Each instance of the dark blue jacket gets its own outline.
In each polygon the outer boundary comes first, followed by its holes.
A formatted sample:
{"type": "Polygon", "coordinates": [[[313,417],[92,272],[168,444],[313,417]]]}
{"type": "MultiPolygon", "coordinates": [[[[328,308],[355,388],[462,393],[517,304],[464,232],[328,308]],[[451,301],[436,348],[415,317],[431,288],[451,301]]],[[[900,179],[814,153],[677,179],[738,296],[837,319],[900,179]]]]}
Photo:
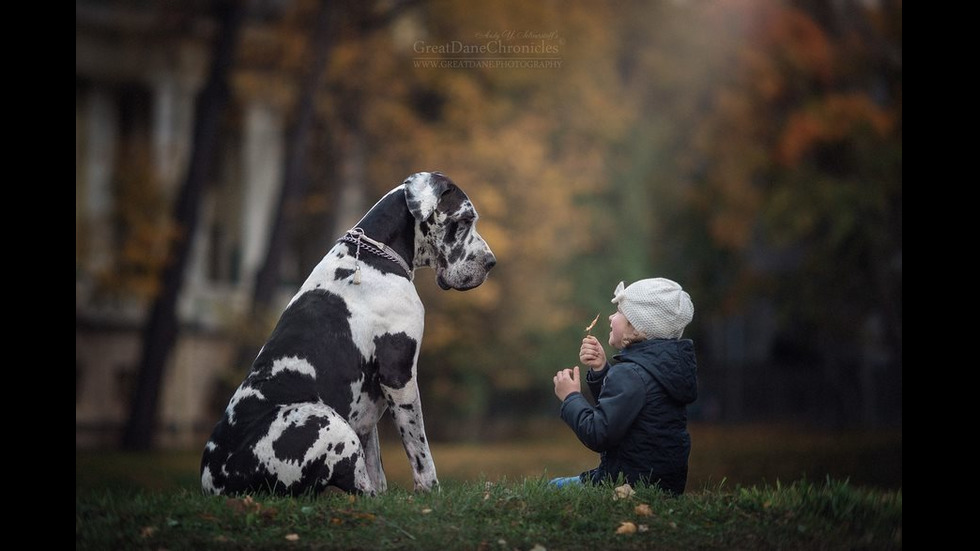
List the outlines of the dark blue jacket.
{"type": "Polygon", "coordinates": [[[659,484],[664,490],[674,494],[683,494],[686,484],[691,442],[687,427],[686,405],[697,399],[696,359],[692,340],[685,339],[650,339],[630,345],[612,358],[618,362],[597,373],[590,369],[585,379],[597,401],[594,408],[579,391],[568,395],[561,406],[561,416],[585,446],[602,455],[598,468],[582,473],[583,480],[597,483],[609,479],[615,481],[621,473],[629,484],[642,482],[659,484]]]}

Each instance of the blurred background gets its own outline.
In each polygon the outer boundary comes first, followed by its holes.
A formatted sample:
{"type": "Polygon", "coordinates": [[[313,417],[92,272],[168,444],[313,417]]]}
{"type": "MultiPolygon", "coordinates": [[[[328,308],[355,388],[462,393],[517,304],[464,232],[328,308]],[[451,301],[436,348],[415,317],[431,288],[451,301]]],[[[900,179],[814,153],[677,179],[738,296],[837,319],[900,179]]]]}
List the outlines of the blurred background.
{"type": "Polygon", "coordinates": [[[463,293],[439,291],[432,271],[420,270],[415,280],[427,309],[419,372],[428,433],[434,442],[485,442],[533,438],[559,429],[551,379],[556,370],[574,365],[585,326],[600,313],[595,334],[605,338],[615,284],[658,275],[679,281],[693,297],[696,317],[685,333],[698,352],[700,397],[690,410],[692,424],[714,427],[774,423],[826,430],[898,431],[898,483],[901,479],[902,376],[902,5],[901,0],[663,0],[626,2],[409,0],[336,1],[294,0],[76,0],[76,449],[200,449],[284,306],[325,252],[375,201],[414,171],[442,170],[468,193],[481,213],[479,228],[500,261],[483,287],[463,293]]]}

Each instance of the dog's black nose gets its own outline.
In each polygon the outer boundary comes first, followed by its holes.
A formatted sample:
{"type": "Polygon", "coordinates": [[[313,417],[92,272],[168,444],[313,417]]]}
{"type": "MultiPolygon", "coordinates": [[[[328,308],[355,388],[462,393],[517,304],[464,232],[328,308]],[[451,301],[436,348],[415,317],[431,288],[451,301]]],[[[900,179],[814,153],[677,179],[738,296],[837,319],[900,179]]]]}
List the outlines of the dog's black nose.
{"type": "Polygon", "coordinates": [[[491,269],[497,264],[497,259],[492,253],[487,256],[485,263],[487,272],[491,269]]]}

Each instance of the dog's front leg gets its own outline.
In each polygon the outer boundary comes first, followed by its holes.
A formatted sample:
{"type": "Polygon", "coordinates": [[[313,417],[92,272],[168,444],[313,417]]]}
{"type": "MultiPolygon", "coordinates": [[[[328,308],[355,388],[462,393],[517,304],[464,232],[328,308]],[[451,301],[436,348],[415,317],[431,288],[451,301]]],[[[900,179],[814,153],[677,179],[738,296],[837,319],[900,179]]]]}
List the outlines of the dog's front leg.
{"type": "Polygon", "coordinates": [[[367,435],[361,436],[361,442],[364,453],[366,467],[369,476],[376,492],[381,493],[387,490],[386,476],[383,470],[377,427],[375,425],[367,435]]]}
{"type": "Polygon", "coordinates": [[[421,407],[421,402],[416,382],[413,378],[400,388],[382,387],[401,437],[403,445],[412,468],[415,490],[429,490],[438,484],[435,468],[425,433],[421,407]]]}

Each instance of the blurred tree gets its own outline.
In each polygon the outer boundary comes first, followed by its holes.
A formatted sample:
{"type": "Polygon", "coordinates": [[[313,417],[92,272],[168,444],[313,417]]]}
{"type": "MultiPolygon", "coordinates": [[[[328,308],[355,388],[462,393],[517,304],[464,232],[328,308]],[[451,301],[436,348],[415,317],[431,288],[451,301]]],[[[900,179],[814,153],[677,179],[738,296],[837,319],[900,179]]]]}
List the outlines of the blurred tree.
{"type": "MultiPolygon", "coordinates": [[[[282,260],[294,238],[295,227],[301,219],[302,206],[306,199],[309,180],[308,159],[312,156],[310,135],[316,122],[315,111],[316,99],[321,87],[324,73],[346,4],[341,2],[313,1],[296,1],[272,27],[283,55],[272,64],[272,73],[297,82],[292,114],[285,141],[286,155],[282,169],[283,177],[276,206],[273,210],[266,251],[252,287],[251,305],[236,334],[237,348],[233,369],[234,376],[226,382],[233,388],[238,385],[241,373],[247,370],[278,315],[279,305],[273,303],[274,296],[282,281],[282,260]]],[[[215,403],[223,408],[225,396],[215,396],[215,403]]],[[[216,392],[223,394],[229,389],[220,384],[216,392]]]]}
{"type": "Polygon", "coordinates": [[[299,93],[287,138],[286,148],[287,153],[278,205],[274,212],[274,217],[264,260],[258,271],[253,291],[252,313],[264,313],[268,308],[278,281],[281,259],[296,218],[295,213],[305,191],[308,177],[305,172],[306,160],[309,155],[309,134],[314,121],[315,98],[322,80],[323,69],[329,56],[332,36],[336,33],[336,22],[342,3],[319,1],[310,34],[308,59],[303,68],[304,73],[299,85],[299,93]]]}
{"type": "Polygon", "coordinates": [[[126,449],[149,449],[153,444],[162,376],[177,335],[176,301],[179,295],[190,250],[190,238],[194,233],[198,217],[199,201],[214,154],[219,124],[229,97],[228,76],[234,57],[238,36],[244,17],[245,6],[240,2],[231,0],[215,2],[218,30],[212,55],[210,72],[205,86],[198,96],[195,112],[192,152],[186,176],[175,202],[173,218],[177,234],[171,243],[170,252],[161,276],[161,287],[153,302],[143,334],[143,346],[137,380],[122,443],[126,449]]]}

